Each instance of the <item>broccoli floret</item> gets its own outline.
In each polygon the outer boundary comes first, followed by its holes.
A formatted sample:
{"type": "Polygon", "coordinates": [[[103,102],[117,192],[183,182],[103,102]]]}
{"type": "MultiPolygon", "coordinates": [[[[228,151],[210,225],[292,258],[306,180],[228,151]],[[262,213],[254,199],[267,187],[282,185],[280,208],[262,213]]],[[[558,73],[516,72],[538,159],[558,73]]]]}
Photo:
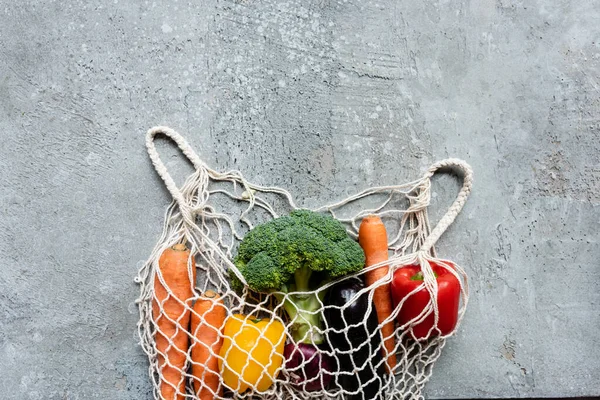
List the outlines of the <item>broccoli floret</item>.
{"type": "MultiPolygon", "coordinates": [[[[296,210],[289,215],[274,219],[251,230],[244,238],[239,247],[234,263],[246,280],[250,289],[264,293],[277,292],[292,293],[285,298],[278,293],[277,297],[292,320],[297,317],[291,331],[294,341],[319,344],[323,339],[316,328],[321,327],[320,302],[316,294],[299,294],[295,293],[315,290],[328,280],[362,270],[365,260],[364,254],[358,243],[349,237],[343,225],[332,217],[307,210],[296,210]]],[[[240,282],[232,275],[234,287],[240,287],[240,282]]],[[[319,297],[324,296],[324,291],[319,291],[319,297]]]]}

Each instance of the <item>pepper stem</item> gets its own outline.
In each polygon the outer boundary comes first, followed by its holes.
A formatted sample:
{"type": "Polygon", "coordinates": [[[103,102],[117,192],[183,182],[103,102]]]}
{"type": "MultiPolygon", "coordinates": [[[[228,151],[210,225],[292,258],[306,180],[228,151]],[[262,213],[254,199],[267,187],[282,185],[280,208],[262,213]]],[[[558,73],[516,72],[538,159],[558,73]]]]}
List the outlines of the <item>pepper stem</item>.
{"type": "MultiPolygon", "coordinates": [[[[422,271],[420,271],[418,272],[410,278],[410,280],[415,281],[420,281],[424,280],[424,277],[422,271]]],[[[436,279],[438,278],[438,274],[435,272],[434,271],[434,275],[436,279]]]]}

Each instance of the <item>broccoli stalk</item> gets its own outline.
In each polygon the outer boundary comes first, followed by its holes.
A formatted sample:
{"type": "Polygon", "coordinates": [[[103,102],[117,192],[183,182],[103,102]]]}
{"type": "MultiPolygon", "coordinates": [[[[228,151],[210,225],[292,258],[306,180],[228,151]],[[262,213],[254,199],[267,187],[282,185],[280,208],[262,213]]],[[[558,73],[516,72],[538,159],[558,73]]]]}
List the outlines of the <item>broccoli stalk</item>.
{"type": "MultiPolygon", "coordinates": [[[[324,290],[316,291],[326,281],[363,269],[365,259],[364,254],[359,244],[348,236],[344,227],[340,222],[330,217],[306,210],[295,210],[288,216],[277,218],[256,227],[249,232],[240,244],[234,263],[244,277],[250,289],[261,293],[273,293],[293,322],[291,326],[291,334],[295,342],[320,344],[324,341],[320,331],[322,322],[321,307],[324,290]],[[317,272],[322,281],[315,285],[313,272],[317,272]]],[[[240,288],[241,284],[233,274],[232,279],[234,287],[240,288]]]]}
{"type": "Polygon", "coordinates": [[[291,327],[291,333],[295,342],[321,344],[323,341],[323,336],[316,328],[321,327],[321,314],[320,312],[322,301],[325,291],[320,291],[318,296],[315,292],[307,293],[295,293],[298,292],[310,292],[310,288],[309,281],[313,271],[307,266],[297,269],[294,273],[294,288],[296,292],[289,293],[288,296],[278,292],[274,293],[275,296],[282,305],[291,320],[295,320],[291,327]]]}

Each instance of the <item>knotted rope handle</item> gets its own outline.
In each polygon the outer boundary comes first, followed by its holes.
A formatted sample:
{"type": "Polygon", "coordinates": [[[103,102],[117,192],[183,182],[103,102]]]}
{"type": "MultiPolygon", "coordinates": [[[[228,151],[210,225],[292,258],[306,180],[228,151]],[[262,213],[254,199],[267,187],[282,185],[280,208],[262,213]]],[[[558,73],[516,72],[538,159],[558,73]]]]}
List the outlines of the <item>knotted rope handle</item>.
{"type": "Polygon", "coordinates": [[[176,143],[179,148],[186,157],[193,165],[196,170],[206,166],[193,150],[187,141],[178,132],[168,127],[158,126],[150,129],[146,135],[146,145],[148,153],[156,171],[164,182],[168,190],[178,205],[185,221],[189,223],[194,223],[193,219],[190,214],[190,208],[186,202],[182,193],[169,173],[166,167],[160,158],[154,142],[156,136],[161,134],[166,136],[176,143]]]}
{"type": "Polygon", "coordinates": [[[463,176],[463,185],[455,200],[448,210],[428,236],[421,247],[421,252],[425,253],[429,253],[431,249],[446,230],[453,222],[462,209],[471,191],[473,182],[473,171],[469,164],[459,159],[451,158],[437,162],[431,166],[425,175],[424,179],[430,180],[433,175],[440,170],[445,169],[461,172],[463,176]]]}

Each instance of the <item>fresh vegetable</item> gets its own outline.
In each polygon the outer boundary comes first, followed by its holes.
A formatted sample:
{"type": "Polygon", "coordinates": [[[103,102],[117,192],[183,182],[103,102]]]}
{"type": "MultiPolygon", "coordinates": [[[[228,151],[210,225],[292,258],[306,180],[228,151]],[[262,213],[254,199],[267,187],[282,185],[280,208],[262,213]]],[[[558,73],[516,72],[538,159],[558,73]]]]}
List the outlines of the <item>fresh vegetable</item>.
{"type": "MultiPolygon", "coordinates": [[[[327,280],[361,270],[365,260],[361,247],[349,237],[343,225],[332,217],[307,210],[296,210],[289,215],[272,220],[251,230],[244,238],[239,247],[238,253],[234,260],[235,264],[246,280],[250,289],[259,292],[274,292],[293,322],[290,332],[295,342],[299,342],[319,345],[323,340],[321,329],[321,299],[325,293],[324,289],[318,293],[305,293],[317,289],[327,280]],[[290,293],[286,297],[280,293],[290,293]]],[[[233,285],[241,286],[238,280],[233,276],[233,285]]]]}
{"type": "Polygon", "coordinates": [[[194,341],[191,347],[192,370],[194,391],[199,400],[212,400],[217,395],[222,396],[222,388],[220,384],[220,378],[217,358],[224,340],[220,334],[223,327],[227,312],[222,300],[215,292],[208,290],[194,304],[191,320],[190,333],[194,336],[194,341]]]}
{"type": "Polygon", "coordinates": [[[322,390],[327,387],[332,377],[331,372],[331,365],[332,361],[328,355],[319,351],[317,347],[310,344],[300,343],[289,343],[285,346],[284,355],[286,362],[285,367],[289,374],[293,385],[304,391],[313,391],[322,390]]]}
{"type": "MultiPolygon", "coordinates": [[[[450,271],[437,263],[429,262],[436,277],[438,289],[437,294],[437,304],[439,319],[436,326],[434,313],[432,308],[430,314],[420,323],[414,323],[408,327],[416,339],[426,339],[438,334],[446,335],[453,331],[457,323],[460,298],[460,282],[450,271]]],[[[393,299],[396,306],[413,291],[423,284],[423,275],[419,265],[403,266],[395,272],[391,286],[393,299]]],[[[400,325],[405,325],[418,316],[428,307],[431,301],[431,295],[424,286],[405,300],[398,315],[397,320],[400,325]]]]}
{"type": "Polygon", "coordinates": [[[195,281],[195,268],[192,268],[192,275],[188,271],[188,261],[190,257],[190,252],[184,244],[177,244],[163,251],[159,259],[157,275],[154,280],[154,296],[152,304],[154,322],[156,326],[155,343],[161,379],[160,384],[160,395],[163,400],[183,400],[185,392],[185,379],[183,374],[189,343],[187,330],[190,320],[190,309],[195,281]],[[158,273],[162,276],[165,286],[160,281],[158,273]]]}
{"type": "Polygon", "coordinates": [[[359,392],[353,395],[343,395],[347,399],[381,399],[382,377],[385,373],[383,357],[381,352],[382,340],[380,333],[377,329],[378,321],[375,309],[371,306],[371,312],[369,313],[369,301],[367,292],[351,301],[365,286],[359,278],[351,278],[334,285],[328,292],[325,299],[324,319],[328,328],[326,335],[328,344],[334,353],[337,364],[333,369],[338,373],[334,381],[337,387],[348,392],[359,392]]]}
{"type": "Polygon", "coordinates": [[[239,314],[234,314],[227,318],[224,328],[224,341],[220,351],[219,368],[225,385],[240,394],[253,387],[257,392],[264,392],[271,386],[281,367],[284,359],[283,354],[285,342],[285,328],[282,323],[274,319],[256,319],[252,316],[246,316],[239,314]]]}
{"type": "MultiPolygon", "coordinates": [[[[388,258],[388,251],[387,234],[385,226],[380,218],[375,215],[369,215],[362,220],[359,229],[359,243],[363,249],[366,257],[366,262],[365,266],[368,267],[387,260],[388,258]]],[[[377,314],[379,324],[383,324],[386,319],[389,318],[393,311],[391,293],[389,284],[382,284],[374,289],[374,295],[373,299],[377,314]]],[[[383,355],[386,361],[386,367],[389,373],[393,373],[396,362],[394,331],[394,321],[391,320],[380,327],[384,340],[383,355]]],[[[365,281],[367,286],[375,285],[385,278],[389,271],[389,267],[387,265],[365,273],[365,281]]]]}

